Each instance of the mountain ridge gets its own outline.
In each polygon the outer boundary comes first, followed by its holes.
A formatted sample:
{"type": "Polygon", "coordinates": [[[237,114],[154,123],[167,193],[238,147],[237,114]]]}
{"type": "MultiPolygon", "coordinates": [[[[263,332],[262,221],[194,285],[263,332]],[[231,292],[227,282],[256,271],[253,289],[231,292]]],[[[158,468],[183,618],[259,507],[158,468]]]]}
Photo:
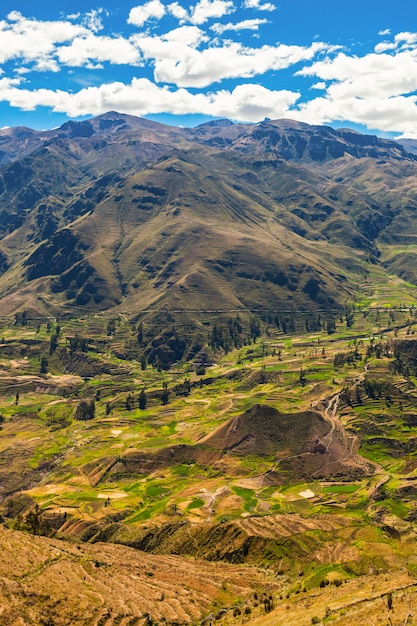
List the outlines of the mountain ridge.
{"type": "Polygon", "coordinates": [[[91,310],[123,308],[132,315],[147,307],[204,309],[216,302],[219,308],[289,308],[310,310],[342,307],[352,298],[360,276],[366,275],[369,261],[403,275],[405,259],[381,259],[381,245],[412,244],[417,234],[414,212],[417,201],[413,178],[417,173],[417,158],[397,143],[349,130],[315,126],[289,120],[269,120],[256,124],[235,124],[227,120],[215,120],[189,130],[112,112],[84,122],[68,122],[52,131],[2,131],[10,160],[0,166],[0,249],[3,267],[0,279],[0,313],[11,314],[29,301],[32,311],[57,313],[63,305],[68,312],[82,305],[91,310]],[[22,144],[21,134],[34,140],[32,146],[22,144]]]}

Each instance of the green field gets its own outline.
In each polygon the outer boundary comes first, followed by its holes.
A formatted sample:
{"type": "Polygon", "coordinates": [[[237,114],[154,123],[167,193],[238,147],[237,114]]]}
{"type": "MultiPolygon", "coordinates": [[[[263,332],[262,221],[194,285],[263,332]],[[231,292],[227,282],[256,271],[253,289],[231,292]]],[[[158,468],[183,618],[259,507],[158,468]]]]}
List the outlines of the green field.
{"type": "MultiPolygon", "coordinates": [[[[350,312],[349,325],[341,312],[330,335],[327,329],[287,334],[260,319],[261,336],[227,351],[207,351],[204,369],[196,361],[178,363],[166,371],[141,362],[140,349],[131,357],[137,330],[127,319],[118,318],[114,335],[107,335],[108,319],[103,315],[36,325],[29,320],[23,327],[8,319],[2,322],[1,392],[0,481],[7,493],[1,505],[1,516],[9,527],[25,528],[27,514],[36,503],[41,507],[45,534],[63,533],[82,522],[81,539],[108,528],[125,528],[139,537],[148,522],[158,526],[182,523],[221,525],[250,518],[267,519],[272,514],[290,514],[313,520],[322,515],[348,516],[365,529],[392,528],[393,535],[415,518],[414,495],[417,491],[417,393],[414,360],[416,313],[406,283],[381,300],[377,275],[371,288],[368,282],[350,312]],[[56,348],[51,351],[51,339],[60,325],[56,348]],[[73,346],[74,337],[86,338],[86,345],[73,346]],[[41,371],[42,356],[48,358],[47,371],[41,371]]],[[[304,589],[347,578],[345,565],[310,566],[303,576],[304,589]]],[[[369,554],[369,539],[357,548],[369,554]]],[[[385,542],[380,533],[374,541],[385,542]]]]}

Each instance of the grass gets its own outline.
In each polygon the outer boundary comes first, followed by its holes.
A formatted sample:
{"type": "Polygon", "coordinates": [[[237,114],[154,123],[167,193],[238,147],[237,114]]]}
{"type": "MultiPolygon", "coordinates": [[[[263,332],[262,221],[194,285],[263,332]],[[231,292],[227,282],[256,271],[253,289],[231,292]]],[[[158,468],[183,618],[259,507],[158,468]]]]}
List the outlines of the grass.
{"type": "Polygon", "coordinates": [[[200,498],[195,498],[187,505],[187,509],[189,510],[198,509],[204,506],[205,504],[205,502],[200,498]]]}
{"type": "Polygon", "coordinates": [[[336,485],[325,486],[321,489],[324,493],[345,494],[351,494],[355,493],[360,489],[360,485],[350,484],[344,484],[338,485],[334,484],[336,485]]]}
{"type": "MultiPolygon", "coordinates": [[[[6,417],[2,433],[4,447],[13,440],[25,446],[31,445],[30,467],[35,470],[45,461],[54,461],[46,481],[66,485],[68,490],[45,498],[49,507],[62,506],[66,502],[91,503],[92,509],[83,508],[84,514],[94,519],[96,514],[97,495],[109,489],[124,491],[126,498],[111,501],[105,509],[108,515],[122,508],[136,507],[138,499],[145,504],[129,518],[129,522],[139,523],[147,519],[164,519],[167,501],[179,505],[185,501],[184,517],[205,507],[199,491],[204,485],[211,494],[223,486],[231,486],[232,494],[241,499],[241,506],[228,512],[221,497],[213,504],[220,517],[265,513],[262,507],[266,502],[268,512],[297,512],[307,515],[348,510],[356,515],[365,514],[370,505],[364,480],[330,484],[292,482],[290,475],[281,474],[282,485],[267,489],[264,485],[241,487],[238,482],[243,478],[253,480],[274,468],[276,457],[248,454],[243,457],[226,455],[223,467],[202,463],[180,463],[146,474],[124,475],[121,467],[118,476],[105,475],[100,483],[85,490],[86,467],[105,458],[117,458],[132,450],[147,454],[176,445],[193,445],[224,423],[261,402],[295,414],[310,409],[314,400],[337,393],[364,370],[364,357],[335,371],[333,364],[335,353],[352,351],[356,345],[363,356],[378,330],[392,323],[401,326],[409,316],[409,311],[363,311],[358,298],[353,327],[347,328],[344,320],[336,320],[336,332],[330,335],[325,331],[285,336],[275,328],[260,342],[229,352],[201,378],[210,377],[212,383],[199,387],[199,378],[184,365],[166,373],[150,368],[142,371],[138,362],[122,360],[112,352],[112,345],[119,347],[130,340],[132,328],[121,319],[113,339],[106,335],[106,319],[84,318],[63,324],[62,337],[77,333],[90,335],[93,342],[107,342],[106,349],[89,353],[99,364],[122,367],[128,372],[115,377],[100,373],[89,379],[76,378],[71,392],[64,397],[59,390],[42,394],[21,388],[18,405],[11,390],[0,401],[0,412],[6,417]],[[74,410],[80,398],[96,394],[98,389],[100,393],[96,405],[96,418],[90,422],[78,422],[73,419],[74,410]],[[164,407],[153,393],[161,389],[165,380],[170,388],[186,376],[191,380],[191,391],[188,397],[175,396],[171,391],[168,405],[164,407]],[[146,411],[125,409],[127,393],[137,395],[145,383],[149,399],[146,411]],[[262,372],[282,375],[277,381],[253,384],[251,376],[262,372]],[[311,488],[315,494],[314,501],[302,499],[298,493],[311,488]],[[81,495],[73,492],[75,475],[81,483],[81,495]],[[109,415],[105,414],[108,401],[115,405],[109,415]],[[305,372],[305,384],[300,384],[300,369],[305,372]],[[241,371],[238,377],[228,374],[237,367],[241,371]]],[[[381,442],[371,444],[372,435],[365,431],[371,425],[383,430],[385,436],[405,444],[417,429],[403,424],[398,402],[387,408],[383,400],[373,401],[364,396],[362,405],[338,407],[340,420],[355,432],[361,443],[361,454],[393,475],[404,467],[403,459],[393,458],[390,447],[381,442]]],[[[16,362],[22,341],[35,337],[48,346],[50,334],[43,325],[37,334],[34,328],[7,326],[3,330],[10,349],[16,348],[16,362]]],[[[5,357],[2,362],[14,377],[12,385],[19,384],[20,376],[27,375],[26,362],[13,368],[5,357]]],[[[389,376],[389,358],[371,360],[371,371],[381,371],[383,377],[389,376]]],[[[398,507],[391,497],[388,509],[395,515],[405,518],[410,506],[398,507]]],[[[383,277],[376,272],[368,281],[377,296],[383,277]]],[[[391,301],[398,305],[404,284],[398,292],[393,283],[391,301]]],[[[406,338],[406,329],[399,328],[398,337],[406,338]]],[[[393,329],[385,332],[386,337],[395,338],[393,329]]],[[[38,358],[34,353],[29,364],[31,368],[38,358]]],[[[57,361],[55,374],[62,377],[57,361]]],[[[20,464],[17,454],[14,463],[20,464]]]]}

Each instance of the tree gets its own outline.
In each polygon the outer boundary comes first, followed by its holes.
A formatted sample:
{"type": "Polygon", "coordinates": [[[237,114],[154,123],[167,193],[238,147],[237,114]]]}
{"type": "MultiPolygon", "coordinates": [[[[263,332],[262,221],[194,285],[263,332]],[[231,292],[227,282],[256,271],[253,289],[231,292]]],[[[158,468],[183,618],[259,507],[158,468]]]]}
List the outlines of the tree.
{"type": "Polygon", "coordinates": [[[58,342],[59,336],[57,332],[54,333],[50,335],[50,341],[49,354],[51,354],[52,355],[56,350],[58,346],[58,342]]]}
{"type": "Polygon", "coordinates": [[[142,347],[143,343],[143,325],[141,321],[140,323],[137,330],[137,340],[140,346],[142,347]]]}
{"type": "Polygon", "coordinates": [[[78,420],[83,421],[92,420],[95,416],[95,401],[92,399],[81,399],[76,409],[74,417],[78,420]]]}
{"type": "Polygon", "coordinates": [[[77,351],[86,352],[88,351],[88,339],[78,335],[73,336],[75,337],[69,337],[70,350],[70,354],[72,354],[77,351]]]}
{"type": "Polygon", "coordinates": [[[115,334],[116,330],[116,320],[115,318],[111,318],[108,322],[106,332],[107,336],[111,336],[115,334]]]}
{"type": "Polygon", "coordinates": [[[138,401],[140,410],[145,410],[147,405],[147,399],[146,394],[144,389],[142,389],[139,395],[139,399],[138,401]]]}
{"type": "Polygon", "coordinates": [[[164,387],[161,394],[161,401],[163,405],[164,405],[168,404],[169,400],[169,392],[167,388],[165,387],[164,387]]]}
{"type": "Polygon", "coordinates": [[[134,399],[132,395],[130,394],[127,395],[125,403],[126,409],[130,411],[134,406],[134,399]]]}
{"type": "Polygon", "coordinates": [[[25,310],[20,312],[15,313],[15,325],[20,325],[24,326],[27,325],[28,319],[28,311],[25,310]]]}
{"type": "Polygon", "coordinates": [[[327,319],[326,326],[327,333],[330,335],[331,334],[335,333],[336,329],[336,324],[335,320],[330,318],[331,319],[327,319]]]}
{"type": "Polygon", "coordinates": [[[40,373],[45,374],[47,373],[48,369],[48,363],[49,365],[48,359],[44,356],[41,357],[40,366],[40,373]]]}
{"type": "Polygon", "coordinates": [[[40,534],[41,522],[41,509],[37,503],[34,508],[25,516],[25,521],[31,532],[35,535],[40,534]]]}
{"type": "Polygon", "coordinates": [[[250,336],[253,341],[256,342],[256,340],[261,334],[261,328],[260,323],[258,319],[254,317],[253,316],[250,320],[250,336]]]}

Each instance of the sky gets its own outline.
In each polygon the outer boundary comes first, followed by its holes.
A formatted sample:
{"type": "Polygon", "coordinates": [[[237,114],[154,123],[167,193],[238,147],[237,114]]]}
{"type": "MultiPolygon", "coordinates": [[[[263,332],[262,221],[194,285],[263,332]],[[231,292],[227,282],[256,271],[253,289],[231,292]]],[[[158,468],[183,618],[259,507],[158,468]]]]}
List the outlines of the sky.
{"type": "Polygon", "coordinates": [[[22,125],[37,129],[55,128],[69,119],[81,120],[113,110],[176,125],[194,126],[211,118],[228,118],[237,122],[259,122],[266,118],[289,118],[312,124],[348,127],[386,137],[417,137],[417,4],[411,0],[349,0],[192,0],[98,1],[86,0],[21,1],[0,0],[0,128],[22,125]]]}

